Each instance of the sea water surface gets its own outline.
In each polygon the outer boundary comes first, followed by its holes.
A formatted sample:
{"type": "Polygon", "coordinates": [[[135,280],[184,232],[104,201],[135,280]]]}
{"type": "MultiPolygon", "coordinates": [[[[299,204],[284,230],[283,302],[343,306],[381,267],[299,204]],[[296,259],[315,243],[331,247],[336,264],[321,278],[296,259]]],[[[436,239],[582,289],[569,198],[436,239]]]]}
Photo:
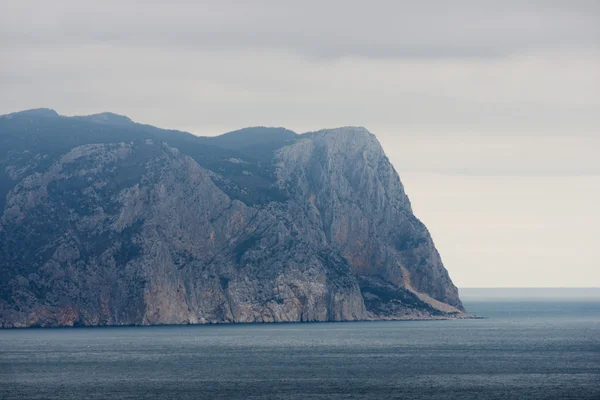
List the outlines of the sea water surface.
{"type": "Polygon", "coordinates": [[[528,297],[499,298],[476,294],[462,296],[468,311],[489,318],[475,320],[233,325],[0,330],[0,399],[378,399],[600,399],[600,296],[580,296],[576,298],[528,297]]]}

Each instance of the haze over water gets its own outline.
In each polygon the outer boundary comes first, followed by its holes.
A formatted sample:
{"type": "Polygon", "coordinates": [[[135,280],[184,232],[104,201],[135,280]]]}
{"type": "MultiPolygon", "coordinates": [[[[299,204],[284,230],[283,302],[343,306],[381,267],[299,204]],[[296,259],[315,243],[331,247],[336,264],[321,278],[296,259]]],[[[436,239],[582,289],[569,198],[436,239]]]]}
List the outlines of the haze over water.
{"type": "Polygon", "coordinates": [[[41,329],[0,330],[0,399],[114,398],[135,399],[147,398],[266,399],[372,399],[395,398],[428,399],[440,398],[455,399],[592,399],[600,396],[600,297],[576,291],[567,299],[558,297],[540,299],[538,295],[525,298],[482,296],[481,290],[462,290],[466,306],[469,311],[489,318],[477,320],[287,324],[41,329]]]}

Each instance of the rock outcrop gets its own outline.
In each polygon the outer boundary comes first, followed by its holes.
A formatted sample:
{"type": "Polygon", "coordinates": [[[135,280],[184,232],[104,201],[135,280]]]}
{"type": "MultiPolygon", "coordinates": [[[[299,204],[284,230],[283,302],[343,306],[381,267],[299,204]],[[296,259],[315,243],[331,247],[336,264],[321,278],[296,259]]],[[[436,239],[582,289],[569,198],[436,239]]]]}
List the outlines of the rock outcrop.
{"type": "Polygon", "coordinates": [[[2,327],[250,322],[333,321],[465,317],[463,306],[425,226],[414,216],[402,184],[375,137],[363,128],[342,128],[297,135],[284,129],[252,128],[210,139],[139,125],[126,118],[106,113],[88,117],[61,117],[49,110],[32,111],[0,117],[0,235],[0,323],[2,327]]]}

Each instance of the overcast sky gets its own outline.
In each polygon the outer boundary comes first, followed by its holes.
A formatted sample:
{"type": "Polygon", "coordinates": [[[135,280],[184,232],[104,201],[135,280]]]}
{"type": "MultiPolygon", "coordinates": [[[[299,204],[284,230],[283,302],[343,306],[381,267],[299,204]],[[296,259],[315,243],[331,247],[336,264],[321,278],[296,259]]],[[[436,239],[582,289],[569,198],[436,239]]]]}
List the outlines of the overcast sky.
{"type": "Polygon", "coordinates": [[[376,134],[403,180],[417,216],[428,226],[454,282],[460,287],[600,287],[600,1],[555,1],[247,1],[45,1],[3,0],[0,15],[0,114],[46,106],[66,115],[112,111],[145,123],[190,131],[200,135],[213,135],[246,126],[284,126],[297,132],[349,125],[363,125],[376,134]]]}

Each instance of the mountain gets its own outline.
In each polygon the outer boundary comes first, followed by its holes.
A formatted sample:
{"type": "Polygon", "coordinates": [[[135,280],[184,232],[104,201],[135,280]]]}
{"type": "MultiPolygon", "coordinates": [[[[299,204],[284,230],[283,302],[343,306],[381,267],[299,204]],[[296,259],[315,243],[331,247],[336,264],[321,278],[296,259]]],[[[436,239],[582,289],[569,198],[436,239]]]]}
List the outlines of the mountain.
{"type": "Polygon", "coordinates": [[[135,123],[126,117],[108,113],[77,117],[60,116],[54,110],[40,109],[0,116],[0,327],[181,324],[232,322],[335,321],[466,317],[462,303],[425,226],[414,215],[399,178],[374,135],[363,128],[349,127],[300,134],[281,128],[252,127],[210,138],[135,123]]]}

